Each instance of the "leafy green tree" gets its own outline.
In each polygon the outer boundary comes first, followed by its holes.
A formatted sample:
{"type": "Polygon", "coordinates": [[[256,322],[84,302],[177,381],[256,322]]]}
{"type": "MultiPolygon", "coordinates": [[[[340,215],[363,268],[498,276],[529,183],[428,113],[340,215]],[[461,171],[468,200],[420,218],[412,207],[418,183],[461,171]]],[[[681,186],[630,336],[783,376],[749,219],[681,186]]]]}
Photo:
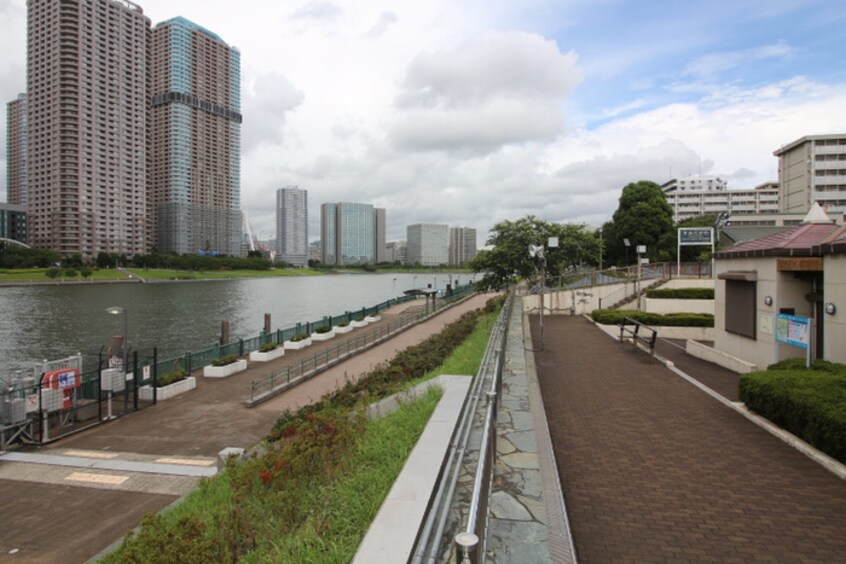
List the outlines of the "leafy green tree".
{"type": "Polygon", "coordinates": [[[530,216],[514,221],[503,221],[495,225],[487,242],[490,248],[480,251],[469,266],[474,272],[484,273],[484,277],[478,284],[483,288],[501,289],[519,278],[531,278],[539,272],[540,260],[529,255],[529,245],[540,245],[546,247],[550,236],[559,238],[559,248],[546,249],[546,272],[551,276],[596,264],[599,254],[599,242],[596,235],[588,230],[584,225],[556,224],[530,216]]]}
{"type": "Polygon", "coordinates": [[[654,182],[641,180],[625,186],[620,197],[618,207],[613,216],[612,225],[605,224],[603,231],[609,253],[619,264],[619,259],[627,255],[623,239],[628,239],[631,246],[628,250],[628,263],[635,261],[636,245],[647,245],[647,256],[651,261],[670,260],[676,255],[672,237],[674,231],[673,212],[660,186],[654,182]]]}
{"type": "Polygon", "coordinates": [[[63,271],[59,268],[55,267],[51,267],[46,270],[45,274],[48,278],[53,279],[57,278],[62,272],[63,271]]]}
{"type": "Polygon", "coordinates": [[[91,269],[87,267],[83,267],[80,271],[81,276],[85,279],[87,279],[91,277],[93,273],[91,269]]]}

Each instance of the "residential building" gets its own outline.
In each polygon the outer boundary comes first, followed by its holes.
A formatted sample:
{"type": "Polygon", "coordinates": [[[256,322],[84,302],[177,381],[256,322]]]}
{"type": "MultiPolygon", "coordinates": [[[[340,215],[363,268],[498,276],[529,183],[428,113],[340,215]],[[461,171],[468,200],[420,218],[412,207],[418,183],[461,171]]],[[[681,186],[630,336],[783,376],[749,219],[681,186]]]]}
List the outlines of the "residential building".
{"type": "Polygon", "coordinates": [[[307,191],[296,187],[288,187],[277,190],[276,197],[276,206],[277,260],[299,267],[304,267],[308,266],[309,255],[308,250],[308,222],[307,191]]]}
{"type": "Polygon", "coordinates": [[[317,240],[310,243],[308,247],[308,256],[310,261],[322,262],[322,256],[321,241],[317,240]]]}
{"type": "Polygon", "coordinates": [[[377,239],[376,226],[378,222],[376,210],[371,204],[340,202],[342,203],[325,203],[321,205],[321,230],[322,262],[326,264],[339,265],[374,264],[376,260],[376,243],[377,239]]]}
{"type": "Polygon", "coordinates": [[[387,262],[386,253],[386,210],[383,208],[374,208],[374,243],[375,263],[387,262]]]}
{"type": "Polygon", "coordinates": [[[195,253],[199,252],[237,256],[242,254],[242,218],[240,210],[240,52],[226,43],[216,34],[182,17],[177,17],[158,24],[152,32],[150,119],[150,215],[155,225],[150,234],[159,252],[195,253]]]}
{"type": "Polygon", "coordinates": [[[26,207],[22,205],[0,203],[0,239],[10,239],[25,243],[27,242],[27,216],[26,207]]]}
{"type": "Polygon", "coordinates": [[[739,213],[750,214],[779,212],[779,193],[777,183],[770,182],[762,184],[750,190],[727,190],[726,182],[718,177],[690,177],[686,179],[674,179],[661,186],[673,211],[675,223],[691,218],[709,214],[730,213],[739,213]]]}
{"type": "Polygon", "coordinates": [[[450,237],[449,248],[449,266],[463,266],[467,263],[475,258],[477,250],[477,246],[476,229],[468,227],[451,227],[449,233],[450,237]]]}
{"type": "Polygon", "coordinates": [[[416,224],[407,226],[407,264],[419,264],[425,266],[434,266],[447,265],[449,261],[449,229],[448,225],[430,224],[416,224]]]}
{"type": "Polygon", "coordinates": [[[403,264],[406,263],[406,253],[407,249],[406,245],[406,241],[393,241],[386,244],[386,251],[385,262],[392,263],[399,263],[403,264]]]}
{"type": "Polygon", "coordinates": [[[818,202],[827,212],[846,212],[846,134],[830,134],[805,136],[773,152],[779,159],[780,211],[803,213],[808,211],[813,203],[818,202]]]}
{"type": "Polygon", "coordinates": [[[81,3],[62,0],[29,0],[27,43],[27,149],[26,198],[28,209],[28,238],[31,245],[90,258],[104,252],[132,255],[147,251],[147,170],[148,62],[150,22],[139,6],[126,0],[87,0],[81,3]]]}
{"type": "Polygon", "coordinates": [[[26,168],[27,146],[27,99],[26,94],[19,94],[16,100],[9,102],[7,108],[7,202],[16,205],[27,205],[27,172],[26,168]]]}

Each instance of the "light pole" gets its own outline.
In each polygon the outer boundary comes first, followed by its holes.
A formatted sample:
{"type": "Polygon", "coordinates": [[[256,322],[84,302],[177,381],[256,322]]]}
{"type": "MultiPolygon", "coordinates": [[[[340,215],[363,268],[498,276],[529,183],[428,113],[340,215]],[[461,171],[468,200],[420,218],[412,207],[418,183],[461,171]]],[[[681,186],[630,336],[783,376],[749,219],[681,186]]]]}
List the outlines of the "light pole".
{"type": "Polygon", "coordinates": [[[393,278],[393,283],[392,296],[395,296],[396,294],[396,288],[397,278],[393,278]]]}
{"type": "Polygon", "coordinates": [[[122,345],[123,353],[122,368],[124,375],[127,371],[128,365],[128,313],[125,307],[118,306],[113,306],[106,309],[107,313],[115,315],[123,315],[124,326],[123,329],[123,340],[122,345]]]}
{"type": "Polygon", "coordinates": [[[413,279],[412,289],[415,289],[416,287],[416,281],[417,275],[415,275],[414,274],[413,279]]]}

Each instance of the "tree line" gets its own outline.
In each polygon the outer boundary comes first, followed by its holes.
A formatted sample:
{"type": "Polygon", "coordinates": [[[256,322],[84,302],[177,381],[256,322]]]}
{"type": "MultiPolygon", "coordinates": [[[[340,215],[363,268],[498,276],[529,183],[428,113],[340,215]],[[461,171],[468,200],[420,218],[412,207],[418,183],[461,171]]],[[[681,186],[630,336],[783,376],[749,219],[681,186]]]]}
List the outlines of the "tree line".
{"type": "MultiPolygon", "coordinates": [[[[584,224],[560,224],[539,219],[531,215],[515,221],[506,220],[498,223],[491,230],[486,249],[480,251],[470,265],[474,272],[485,274],[480,284],[482,288],[502,288],[518,279],[534,277],[539,269],[542,258],[530,256],[529,245],[544,247],[545,270],[548,276],[556,276],[589,268],[633,265],[637,260],[637,246],[646,245],[646,254],[642,256],[653,262],[675,261],[677,252],[677,227],[714,227],[717,214],[706,215],[676,224],[673,218],[673,212],[659,184],[644,180],[627,184],[623,189],[616,210],[611,219],[598,229],[592,229],[584,224]],[[550,237],[557,237],[558,247],[546,248],[550,237]]],[[[704,261],[710,258],[710,248],[684,246],[681,261],[704,261]]]]}

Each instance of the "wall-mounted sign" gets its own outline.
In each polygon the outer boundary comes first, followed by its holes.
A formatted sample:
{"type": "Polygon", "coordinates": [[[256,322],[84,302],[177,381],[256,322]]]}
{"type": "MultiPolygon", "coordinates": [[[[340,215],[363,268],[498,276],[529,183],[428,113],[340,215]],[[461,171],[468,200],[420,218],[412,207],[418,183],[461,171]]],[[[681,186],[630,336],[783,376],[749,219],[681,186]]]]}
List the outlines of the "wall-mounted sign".
{"type": "Polygon", "coordinates": [[[808,349],[810,342],[810,324],[811,322],[810,318],[785,314],[777,314],[776,319],[776,329],[775,336],[777,342],[795,346],[804,349],[808,349]]]}

